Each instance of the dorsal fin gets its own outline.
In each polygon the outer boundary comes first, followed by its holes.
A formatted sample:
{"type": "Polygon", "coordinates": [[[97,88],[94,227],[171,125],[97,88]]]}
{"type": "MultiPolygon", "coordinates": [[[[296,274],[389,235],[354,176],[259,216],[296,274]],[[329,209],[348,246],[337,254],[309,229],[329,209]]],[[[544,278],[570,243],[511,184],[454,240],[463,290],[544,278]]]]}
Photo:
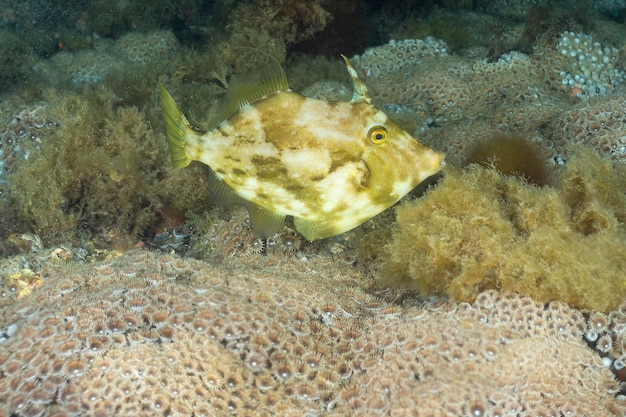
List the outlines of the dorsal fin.
{"type": "Polygon", "coordinates": [[[240,48],[251,49],[267,56],[277,65],[271,67],[267,66],[262,68],[251,75],[239,76],[235,75],[230,79],[227,93],[224,101],[219,108],[216,114],[212,119],[219,123],[231,117],[241,109],[274,93],[278,92],[287,91],[289,88],[286,76],[281,64],[276,58],[266,52],[252,48],[244,47],[237,47],[240,48]]]}
{"type": "Polygon", "coordinates": [[[353,88],[353,95],[351,103],[364,103],[371,104],[371,98],[368,91],[367,87],[359,77],[356,71],[350,62],[347,57],[342,54],[341,55],[345,62],[350,76],[352,80],[353,88]]]}

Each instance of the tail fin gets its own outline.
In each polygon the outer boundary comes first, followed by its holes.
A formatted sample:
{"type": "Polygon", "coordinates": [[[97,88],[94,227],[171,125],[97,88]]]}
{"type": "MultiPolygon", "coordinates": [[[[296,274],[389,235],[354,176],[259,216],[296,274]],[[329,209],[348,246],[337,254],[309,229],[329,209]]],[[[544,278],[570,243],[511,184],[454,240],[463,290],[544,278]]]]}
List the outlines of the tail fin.
{"type": "Polygon", "coordinates": [[[183,168],[190,164],[191,160],[188,156],[185,150],[185,132],[189,128],[189,124],[186,118],[179,109],[172,97],[162,84],[159,83],[163,116],[164,116],[169,149],[171,154],[172,165],[178,169],[183,168]]]}

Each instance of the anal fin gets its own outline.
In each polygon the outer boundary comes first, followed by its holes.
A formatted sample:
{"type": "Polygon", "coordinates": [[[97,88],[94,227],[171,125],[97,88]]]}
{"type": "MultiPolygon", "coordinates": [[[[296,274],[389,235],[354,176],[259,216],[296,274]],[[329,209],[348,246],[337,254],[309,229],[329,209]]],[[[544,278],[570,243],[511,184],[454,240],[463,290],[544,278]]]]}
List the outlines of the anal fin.
{"type": "Polygon", "coordinates": [[[276,233],[284,226],[285,215],[276,214],[250,201],[246,200],[240,196],[224,181],[219,178],[212,169],[210,170],[208,183],[209,195],[212,201],[221,206],[227,207],[238,204],[244,205],[247,208],[254,231],[256,235],[263,239],[269,238],[276,233]]]}
{"type": "Polygon", "coordinates": [[[210,171],[208,181],[208,190],[210,199],[217,204],[224,207],[228,207],[237,204],[245,204],[246,200],[239,196],[226,182],[219,178],[215,172],[211,168],[210,171]]]}
{"type": "Polygon", "coordinates": [[[245,201],[245,205],[248,210],[253,229],[256,235],[263,239],[269,238],[279,231],[280,231],[284,224],[285,218],[286,216],[274,213],[250,201],[245,201]]]}

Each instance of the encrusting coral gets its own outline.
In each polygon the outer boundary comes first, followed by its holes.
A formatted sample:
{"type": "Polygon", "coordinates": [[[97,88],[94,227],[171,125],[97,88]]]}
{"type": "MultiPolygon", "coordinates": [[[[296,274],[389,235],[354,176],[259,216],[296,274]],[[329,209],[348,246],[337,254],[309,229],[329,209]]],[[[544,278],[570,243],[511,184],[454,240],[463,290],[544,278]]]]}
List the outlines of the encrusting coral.
{"type": "MultiPolygon", "coordinates": [[[[254,416],[349,415],[362,416],[515,416],[524,409],[528,415],[624,416],[626,405],[616,397],[620,385],[599,354],[589,347],[584,337],[589,328],[614,337],[618,316],[593,315],[588,321],[582,313],[562,303],[537,304],[528,297],[489,291],[481,294],[473,304],[409,303],[401,306],[365,291],[367,279],[350,266],[327,257],[294,260],[279,269],[268,262],[209,263],[136,249],[119,258],[84,266],[47,266],[45,283],[30,296],[17,300],[0,297],[0,416],[223,415],[254,416]]],[[[626,353],[615,346],[607,355],[617,357],[626,353]]]]}
{"type": "Polygon", "coordinates": [[[549,123],[547,131],[549,140],[554,143],[557,148],[563,148],[569,143],[583,144],[592,147],[615,161],[626,162],[626,137],[624,133],[626,129],[626,121],[623,110],[626,104],[622,93],[608,97],[592,98],[587,102],[574,106],[558,117],[553,118],[549,123]]]}
{"type": "Polygon", "coordinates": [[[624,223],[626,216],[626,200],[624,178],[617,167],[599,158],[593,151],[580,148],[577,155],[566,166],[556,188],[549,187],[537,188],[515,177],[506,177],[496,171],[472,165],[462,172],[450,169],[438,186],[423,198],[406,203],[397,209],[398,225],[391,243],[387,247],[380,279],[380,284],[420,290],[423,294],[446,295],[457,301],[471,301],[484,289],[500,289],[528,294],[538,301],[560,300],[578,307],[608,312],[621,303],[626,293],[624,282],[626,263],[623,253],[626,242],[624,223]]]}

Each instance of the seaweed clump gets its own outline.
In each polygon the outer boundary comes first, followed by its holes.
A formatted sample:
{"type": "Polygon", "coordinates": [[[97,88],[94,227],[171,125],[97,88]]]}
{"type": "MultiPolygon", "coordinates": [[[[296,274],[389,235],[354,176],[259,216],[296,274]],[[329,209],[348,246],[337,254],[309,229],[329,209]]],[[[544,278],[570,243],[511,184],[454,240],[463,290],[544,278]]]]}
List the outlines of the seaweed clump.
{"type": "Polygon", "coordinates": [[[515,175],[524,178],[529,182],[539,186],[547,185],[550,180],[550,171],[546,163],[546,157],[539,147],[523,136],[519,135],[496,134],[483,140],[476,141],[469,149],[465,164],[476,163],[493,168],[505,175],[515,175]]]}
{"type": "Polygon", "coordinates": [[[249,2],[243,2],[237,5],[232,12],[228,26],[229,34],[226,42],[221,42],[219,47],[221,60],[233,68],[235,73],[244,74],[254,72],[260,67],[270,62],[264,54],[256,54],[252,55],[244,53],[246,49],[255,49],[263,51],[281,63],[285,61],[287,50],[295,44],[310,38],[315,34],[324,29],[333,16],[321,6],[324,1],[280,0],[269,3],[261,0],[254,0],[249,2]]]}
{"type": "Polygon", "coordinates": [[[14,232],[30,232],[39,235],[46,245],[71,244],[98,248],[109,247],[123,249],[136,243],[142,237],[151,235],[159,227],[167,227],[169,223],[183,223],[185,209],[199,209],[207,203],[205,193],[200,192],[202,177],[194,168],[188,173],[173,174],[164,138],[153,131],[145,115],[135,107],[119,107],[116,97],[105,89],[95,89],[81,94],[71,93],[61,96],[54,92],[48,93],[52,119],[58,121],[58,129],[40,145],[30,150],[30,155],[9,178],[9,203],[23,229],[14,232]]]}
{"type": "Polygon", "coordinates": [[[397,209],[397,226],[391,242],[385,249],[386,254],[378,280],[381,285],[417,290],[424,295],[445,295],[456,301],[472,301],[483,290],[496,289],[527,294],[540,302],[559,300],[580,307],[606,312],[618,306],[626,294],[626,258],[622,255],[626,243],[626,202],[624,168],[603,160],[591,150],[579,149],[576,156],[568,163],[556,187],[538,188],[517,177],[505,176],[496,171],[473,164],[462,171],[449,169],[441,183],[424,197],[404,204],[397,209]]]}

